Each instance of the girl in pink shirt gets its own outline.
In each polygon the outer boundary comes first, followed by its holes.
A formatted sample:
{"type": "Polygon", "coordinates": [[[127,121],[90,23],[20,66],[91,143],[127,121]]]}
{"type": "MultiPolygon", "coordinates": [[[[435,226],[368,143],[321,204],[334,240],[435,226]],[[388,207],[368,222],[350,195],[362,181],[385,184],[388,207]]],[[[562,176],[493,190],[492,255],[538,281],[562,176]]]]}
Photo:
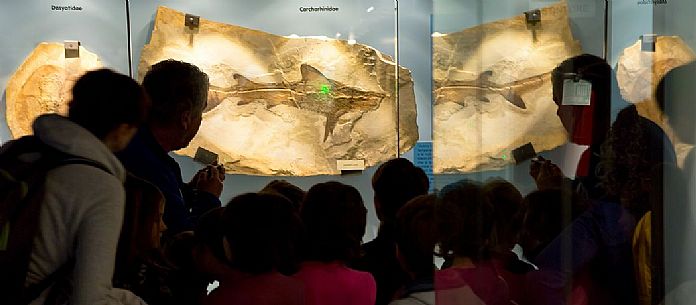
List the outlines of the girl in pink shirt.
{"type": "Polygon", "coordinates": [[[300,270],[294,277],[303,281],[305,285],[307,305],[374,305],[376,298],[376,286],[375,281],[371,274],[354,270],[347,267],[346,262],[356,257],[360,252],[361,241],[365,231],[367,210],[358,191],[353,187],[337,182],[328,182],[315,185],[307,193],[301,212],[301,216],[306,228],[307,234],[306,242],[303,249],[305,261],[301,266],[300,270]]]}
{"type": "Polygon", "coordinates": [[[435,272],[436,305],[512,305],[507,284],[500,275],[490,255],[490,244],[493,221],[493,208],[479,183],[468,180],[463,180],[446,186],[440,193],[435,206],[436,223],[439,239],[440,253],[449,263],[449,267],[435,272]]]}

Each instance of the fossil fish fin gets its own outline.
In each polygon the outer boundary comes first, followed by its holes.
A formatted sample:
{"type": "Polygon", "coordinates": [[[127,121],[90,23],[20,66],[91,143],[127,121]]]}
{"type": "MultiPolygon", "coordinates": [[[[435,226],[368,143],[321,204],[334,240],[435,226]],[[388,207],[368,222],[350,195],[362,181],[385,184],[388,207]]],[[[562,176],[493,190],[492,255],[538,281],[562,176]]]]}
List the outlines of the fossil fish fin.
{"type": "Polygon", "coordinates": [[[326,116],[327,120],[325,126],[324,136],[323,141],[325,143],[328,138],[329,134],[333,134],[333,131],[336,125],[338,120],[337,117],[331,116],[332,115],[328,115],[326,116]]]}
{"type": "Polygon", "coordinates": [[[258,84],[250,80],[244,76],[240,74],[234,73],[233,78],[237,81],[239,89],[240,88],[255,88],[259,85],[258,84]]]}
{"type": "Polygon", "coordinates": [[[506,89],[499,93],[507,100],[507,101],[516,106],[522,109],[527,109],[526,105],[522,99],[514,90],[510,89],[506,89]]]}
{"type": "Polygon", "coordinates": [[[482,86],[487,86],[491,83],[490,80],[493,74],[493,71],[489,70],[485,70],[487,71],[484,71],[480,74],[475,82],[479,85],[482,86]]]}
{"type": "Polygon", "coordinates": [[[323,142],[326,142],[327,139],[330,134],[333,135],[333,132],[338,122],[339,118],[347,112],[348,111],[340,110],[334,113],[325,114],[326,118],[326,122],[324,136],[323,142]]]}
{"type": "Polygon", "coordinates": [[[331,85],[333,82],[329,79],[322,73],[318,70],[312,66],[307,64],[302,64],[300,70],[301,68],[302,81],[307,82],[313,84],[317,83],[320,84],[331,85]]]}

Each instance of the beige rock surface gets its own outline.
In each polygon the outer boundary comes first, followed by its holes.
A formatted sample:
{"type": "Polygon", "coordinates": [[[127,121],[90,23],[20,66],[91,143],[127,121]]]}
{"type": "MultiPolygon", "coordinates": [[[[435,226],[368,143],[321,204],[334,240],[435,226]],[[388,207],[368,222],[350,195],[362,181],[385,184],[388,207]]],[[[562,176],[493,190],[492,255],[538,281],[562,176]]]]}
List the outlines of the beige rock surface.
{"type": "MultiPolygon", "coordinates": [[[[172,58],[195,64],[210,76],[211,84],[207,108],[199,132],[189,146],[178,153],[194,157],[197,147],[203,147],[218,154],[228,173],[299,176],[341,173],[336,169],[336,159],[364,159],[368,167],[395,157],[397,145],[397,127],[395,63],[390,57],[369,46],[333,39],[314,37],[284,37],[247,28],[201,19],[199,29],[192,30],[184,27],[184,13],[159,6],[150,42],[144,47],[138,68],[140,80],[150,66],[164,59],[172,58]]],[[[415,99],[410,71],[399,67],[400,146],[402,153],[411,148],[418,139],[415,99]]]]}
{"type": "Polygon", "coordinates": [[[642,52],[640,40],[625,49],[620,56],[617,65],[617,80],[622,97],[629,102],[635,104],[639,113],[662,127],[670,138],[675,146],[679,163],[682,164],[692,146],[684,143],[676,136],[666,121],[655,101],[654,92],[660,80],[670,71],[675,68],[690,62],[696,59],[696,54],[679,36],[657,36],[654,52],[642,52]]]}
{"type": "Polygon", "coordinates": [[[34,119],[38,116],[45,113],[67,113],[67,104],[71,98],[71,88],[76,80],[87,71],[99,68],[103,65],[96,54],[90,52],[81,46],[79,58],[66,58],[63,43],[44,43],[39,44],[24,61],[10,78],[6,88],[6,117],[13,139],[33,133],[31,126],[34,119]]]}
{"type": "Polygon", "coordinates": [[[433,35],[433,73],[434,81],[433,136],[434,172],[439,173],[462,173],[498,169],[512,163],[511,151],[531,141],[537,152],[553,149],[565,143],[567,135],[555,113],[557,108],[552,99],[550,72],[565,59],[582,53],[580,43],[573,38],[569,23],[567,5],[563,2],[541,9],[542,21],[536,27],[528,28],[524,14],[508,19],[484,24],[455,33],[433,35]]]}

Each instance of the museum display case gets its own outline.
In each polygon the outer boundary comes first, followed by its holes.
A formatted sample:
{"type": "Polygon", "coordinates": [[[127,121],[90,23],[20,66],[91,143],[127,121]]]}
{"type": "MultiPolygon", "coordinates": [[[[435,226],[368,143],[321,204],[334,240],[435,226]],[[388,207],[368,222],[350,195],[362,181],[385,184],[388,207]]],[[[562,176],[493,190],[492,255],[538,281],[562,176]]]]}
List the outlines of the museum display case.
{"type": "MultiPolygon", "coordinates": [[[[640,304],[693,304],[695,237],[696,228],[693,193],[693,140],[687,136],[694,131],[694,111],[689,106],[667,118],[658,105],[657,86],[666,74],[696,59],[695,1],[532,0],[479,1],[434,0],[432,23],[433,92],[432,103],[432,141],[434,182],[437,189],[463,178],[484,181],[497,176],[512,182],[524,195],[538,188],[530,176],[531,159],[538,155],[557,164],[565,177],[575,178],[584,153],[589,152],[597,158],[604,153],[611,154],[612,146],[590,151],[590,146],[574,143],[561,124],[548,75],[562,61],[575,55],[588,53],[605,59],[611,68],[610,121],[614,123],[620,111],[634,104],[639,115],[651,121],[640,126],[649,126],[661,139],[651,147],[660,147],[651,161],[664,162],[648,176],[635,177],[637,171],[627,170],[621,173],[626,180],[640,178],[641,184],[634,187],[633,193],[657,195],[650,199],[649,213],[636,218],[630,233],[634,255],[646,257],[649,262],[634,261],[640,304]],[[670,159],[673,151],[676,158],[676,166],[670,159]]],[[[694,74],[664,94],[664,101],[668,110],[675,97],[691,100],[695,95],[694,74]]],[[[606,163],[592,174],[610,184],[617,173],[606,170],[613,164],[606,163]]],[[[647,131],[633,130],[617,141],[633,146],[647,131]]],[[[632,196],[623,194],[606,196],[602,200],[619,202],[627,209],[633,208],[623,200],[632,196]]],[[[626,154],[626,160],[604,159],[634,165],[638,155],[626,154]]],[[[567,243],[565,251],[582,254],[585,248],[573,248],[567,243]]],[[[575,260],[560,267],[571,270],[577,267],[575,260]]],[[[625,151],[636,152],[646,148],[622,147],[625,151]]],[[[589,107],[560,101],[563,106],[589,107]]],[[[581,80],[564,79],[578,84],[581,80]]]]}
{"type": "Polygon", "coordinates": [[[228,172],[223,201],[239,193],[258,190],[275,177],[285,179],[304,188],[325,180],[337,180],[359,187],[369,209],[368,240],[376,234],[377,221],[372,204],[371,177],[379,164],[398,155],[411,159],[431,175],[433,190],[465,177],[481,181],[498,176],[513,182],[524,194],[536,188],[529,174],[530,158],[538,154],[557,163],[566,176],[573,177],[585,146],[569,143],[552,98],[550,71],[565,59],[586,52],[606,59],[617,77],[611,95],[612,120],[623,107],[634,103],[641,114],[663,127],[673,143],[681,165],[693,146],[676,136],[658,110],[652,92],[665,73],[696,58],[696,33],[692,16],[696,5],[687,0],[656,1],[556,0],[417,0],[187,1],[183,0],[59,1],[49,4],[36,0],[3,3],[0,23],[6,30],[0,46],[0,81],[3,85],[0,132],[1,143],[29,133],[32,119],[44,112],[65,112],[72,82],[86,70],[106,66],[141,80],[150,65],[169,57],[194,63],[211,77],[208,104],[200,131],[189,147],[175,153],[187,180],[203,165],[193,160],[200,148],[215,153],[228,172]]]}
{"type": "Polygon", "coordinates": [[[413,79],[408,66],[398,63],[396,40],[396,7],[394,1],[224,1],[132,1],[130,5],[134,78],[141,80],[150,65],[164,59],[171,58],[194,63],[210,76],[211,83],[208,104],[200,130],[190,146],[178,152],[177,159],[186,173],[192,173],[201,166],[192,159],[200,148],[216,153],[230,175],[225,182],[225,197],[260,189],[276,175],[306,189],[318,182],[335,179],[360,188],[369,210],[368,240],[376,233],[378,223],[373,209],[370,179],[377,165],[411,149],[418,139],[417,113],[413,79]]]}
{"type": "Polygon", "coordinates": [[[573,176],[579,155],[583,148],[568,143],[566,132],[556,114],[557,107],[552,98],[551,71],[567,58],[586,53],[604,57],[609,33],[605,23],[608,18],[605,1],[454,1],[437,1],[433,1],[432,51],[433,84],[432,111],[433,169],[437,189],[462,178],[485,180],[492,177],[500,177],[511,181],[525,193],[535,187],[529,175],[529,160],[537,154],[556,161],[567,176],[573,176]]]}
{"type": "Polygon", "coordinates": [[[60,1],[53,3],[35,0],[4,2],[0,11],[0,25],[5,29],[0,46],[0,81],[3,85],[2,105],[0,106],[3,119],[0,125],[0,142],[31,133],[31,123],[35,117],[44,112],[65,112],[70,93],[69,89],[73,81],[86,70],[101,67],[108,67],[125,74],[129,74],[128,31],[126,4],[121,1],[81,1],[77,4],[60,1]]]}

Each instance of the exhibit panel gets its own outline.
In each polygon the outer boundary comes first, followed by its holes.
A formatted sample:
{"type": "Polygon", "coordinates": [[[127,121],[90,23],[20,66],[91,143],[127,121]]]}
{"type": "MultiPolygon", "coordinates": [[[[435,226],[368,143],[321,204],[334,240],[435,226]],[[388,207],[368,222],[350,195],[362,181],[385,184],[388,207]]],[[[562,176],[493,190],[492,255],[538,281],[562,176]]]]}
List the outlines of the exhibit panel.
{"type": "Polygon", "coordinates": [[[677,172],[664,171],[662,222],[657,228],[663,231],[663,240],[658,239],[657,244],[661,246],[658,258],[660,282],[653,284],[653,300],[669,305],[693,303],[696,296],[696,278],[696,265],[692,259],[696,254],[696,196],[694,184],[696,175],[693,146],[695,143],[693,133],[696,128],[696,111],[693,106],[696,95],[696,73],[693,62],[696,43],[696,2],[688,0],[671,0],[656,2],[652,7],[652,28],[649,33],[655,35],[655,42],[643,43],[645,51],[641,55],[641,71],[648,72],[642,78],[647,83],[651,80],[653,86],[663,76],[679,66],[690,64],[678,70],[680,74],[673,81],[677,84],[664,88],[664,106],[666,110],[664,114],[656,109],[654,97],[642,102],[644,112],[648,113],[670,132],[670,136],[677,150],[681,171],[677,172]]]}
{"type": "Polygon", "coordinates": [[[613,111],[616,112],[626,106],[625,102],[636,105],[639,113],[657,124],[668,134],[676,150],[679,164],[683,164],[687,154],[691,149],[692,145],[685,143],[677,137],[672,129],[662,116],[653,95],[660,79],[668,72],[674,68],[696,59],[694,51],[693,36],[693,29],[686,30],[693,22],[684,19],[692,4],[688,1],[675,1],[665,2],[640,1],[636,2],[612,2],[611,9],[611,20],[612,34],[610,42],[611,56],[609,60],[616,73],[619,94],[615,98],[613,111]],[[672,15],[682,17],[673,19],[664,17],[667,11],[672,15]],[[689,44],[685,39],[692,39],[689,44]]]}
{"type": "MultiPolygon", "coordinates": [[[[326,26],[315,27],[322,30],[312,35],[289,33],[283,28],[284,36],[246,27],[214,21],[160,5],[156,11],[151,37],[140,53],[138,75],[140,80],[151,65],[168,58],[178,59],[195,64],[210,76],[211,87],[201,129],[189,147],[178,153],[193,157],[199,147],[218,154],[228,173],[260,175],[303,176],[340,173],[338,160],[359,160],[369,167],[410,149],[418,138],[413,80],[407,68],[397,66],[394,58],[356,39],[350,31],[344,40],[339,31],[331,31],[332,37],[326,37],[326,26]],[[195,18],[196,25],[187,25],[188,18],[195,18]]],[[[329,7],[337,10],[315,12],[317,14],[343,14],[340,7],[329,7]]],[[[302,17],[307,15],[306,8],[301,7],[289,12],[302,17]]],[[[367,14],[377,8],[368,7],[361,14],[367,14]]],[[[242,23],[229,15],[228,20],[242,23]]],[[[132,11],[138,10],[133,2],[132,11]]]]}
{"type": "Polygon", "coordinates": [[[378,224],[373,207],[370,179],[378,164],[410,149],[418,139],[417,112],[411,73],[407,66],[396,64],[395,2],[387,1],[130,1],[134,72],[140,80],[149,66],[163,59],[172,58],[187,61],[197,65],[212,78],[208,104],[199,133],[189,147],[176,153],[186,180],[202,165],[192,159],[200,147],[216,153],[229,174],[225,182],[223,202],[238,194],[259,190],[275,176],[307,189],[317,182],[336,180],[356,186],[360,191],[369,210],[366,241],[375,237],[378,224]],[[186,26],[187,15],[196,18],[196,26],[186,26]],[[342,171],[338,161],[347,162],[349,171],[342,171]]]}
{"type": "Polygon", "coordinates": [[[534,189],[534,184],[529,175],[529,160],[538,153],[547,158],[556,161],[566,175],[573,177],[583,147],[567,144],[567,134],[555,112],[557,108],[552,97],[550,72],[559,64],[572,56],[587,53],[602,57],[605,51],[605,1],[450,1],[434,1],[433,36],[433,164],[437,189],[462,178],[478,180],[499,177],[512,181],[524,193],[534,189]]]}
{"type": "Polygon", "coordinates": [[[27,0],[29,1],[5,1],[0,12],[0,25],[4,29],[0,49],[0,81],[3,91],[0,115],[4,118],[0,128],[0,143],[31,133],[31,123],[36,116],[48,112],[66,113],[72,83],[85,71],[103,67],[108,67],[125,74],[129,74],[128,35],[126,6],[124,1],[95,1],[87,0],[76,2],[27,0]]]}

